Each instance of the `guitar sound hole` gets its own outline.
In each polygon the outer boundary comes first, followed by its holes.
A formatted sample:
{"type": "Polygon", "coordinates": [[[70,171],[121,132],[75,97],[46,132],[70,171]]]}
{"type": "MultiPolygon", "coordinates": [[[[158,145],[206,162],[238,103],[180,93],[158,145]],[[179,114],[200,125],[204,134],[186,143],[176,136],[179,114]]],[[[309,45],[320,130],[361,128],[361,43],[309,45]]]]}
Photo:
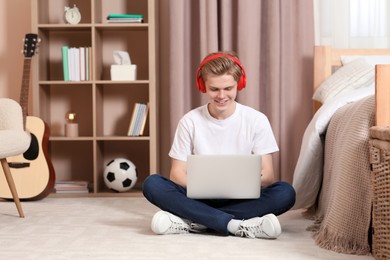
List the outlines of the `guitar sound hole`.
{"type": "Polygon", "coordinates": [[[38,157],[39,153],[39,144],[36,136],[32,133],[31,134],[31,140],[30,145],[28,149],[23,155],[26,160],[34,160],[38,157]]]}

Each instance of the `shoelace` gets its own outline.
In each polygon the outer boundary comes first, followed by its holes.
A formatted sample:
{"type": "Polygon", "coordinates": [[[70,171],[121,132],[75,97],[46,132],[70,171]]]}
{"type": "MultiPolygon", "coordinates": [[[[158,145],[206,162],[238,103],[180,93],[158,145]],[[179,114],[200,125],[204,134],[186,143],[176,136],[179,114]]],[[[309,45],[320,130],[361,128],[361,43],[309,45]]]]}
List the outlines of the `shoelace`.
{"type": "Polygon", "coordinates": [[[172,225],[170,226],[169,231],[173,233],[188,233],[190,228],[189,227],[187,224],[180,223],[178,222],[172,221],[172,225]]]}
{"type": "Polygon", "coordinates": [[[254,238],[259,237],[264,233],[261,229],[259,225],[253,226],[246,226],[240,225],[239,230],[234,235],[243,237],[245,236],[249,238],[254,238]]]}

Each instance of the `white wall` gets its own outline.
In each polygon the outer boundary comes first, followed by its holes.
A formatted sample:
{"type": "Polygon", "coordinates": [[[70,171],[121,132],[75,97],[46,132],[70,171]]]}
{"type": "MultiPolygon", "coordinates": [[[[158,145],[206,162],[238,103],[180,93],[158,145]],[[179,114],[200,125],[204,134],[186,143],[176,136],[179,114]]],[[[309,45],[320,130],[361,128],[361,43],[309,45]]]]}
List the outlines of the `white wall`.
{"type": "Polygon", "coordinates": [[[7,97],[19,101],[19,98],[22,78],[24,57],[21,52],[23,48],[23,39],[26,33],[31,32],[31,7],[30,0],[0,0],[0,79],[0,97],[7,97]]]}

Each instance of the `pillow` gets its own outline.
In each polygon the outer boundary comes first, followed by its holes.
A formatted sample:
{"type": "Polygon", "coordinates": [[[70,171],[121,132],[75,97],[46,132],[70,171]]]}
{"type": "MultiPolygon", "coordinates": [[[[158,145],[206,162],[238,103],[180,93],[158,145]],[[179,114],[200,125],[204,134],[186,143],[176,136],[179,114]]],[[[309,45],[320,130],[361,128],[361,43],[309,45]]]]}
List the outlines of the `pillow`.
{"type": "Polygon", "coordinates": [[[350,62],[340,68],[320,85],[316,90],[313,96],[313,99],[322,103],[323,104],[333,98],[342,93],[355,89],[368,86],[374,82],[375,78],[375,74],[374,67],[369,64],[362,58],[358,58],[350,62]]]}
{"type": "Polygon", "coordinates": [[[341,61],[343,65],[345,65],[359,58],[363,58],[367,63],[374,67],[377,64],[390,64],[390,55],[368,55],[364,56],[341,56],[341,61]]]}

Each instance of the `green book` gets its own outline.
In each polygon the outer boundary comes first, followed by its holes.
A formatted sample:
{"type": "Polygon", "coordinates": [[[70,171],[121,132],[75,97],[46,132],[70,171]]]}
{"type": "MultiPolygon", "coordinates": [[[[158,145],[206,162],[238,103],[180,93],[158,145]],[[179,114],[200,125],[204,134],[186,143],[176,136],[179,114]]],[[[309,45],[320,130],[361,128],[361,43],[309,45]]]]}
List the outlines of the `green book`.
{"type": "Polygon", "coordinates": [[[144,16],[145,15],[139,14],[109,14],[107,17],[107,19],[111,19],[124,18],[142,18],[143,20],[144,16]]]}
{"type": "Polygon", "coordinates": [[[67,46],[63,46],[62,49],[62,53],[63,69],[64,81],[69,81],[69,66],[68,55],[68,51],[69,47],[67,46]]]}

